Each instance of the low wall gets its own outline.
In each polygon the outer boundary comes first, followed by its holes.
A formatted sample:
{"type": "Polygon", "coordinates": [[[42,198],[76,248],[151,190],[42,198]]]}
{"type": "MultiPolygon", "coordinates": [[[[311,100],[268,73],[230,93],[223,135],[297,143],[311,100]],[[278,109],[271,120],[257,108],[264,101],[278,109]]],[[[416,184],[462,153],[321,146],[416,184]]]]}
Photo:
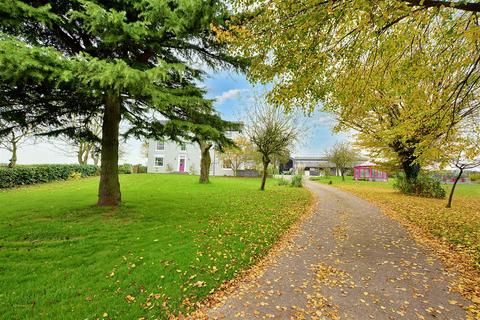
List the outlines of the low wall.
{"type": "Polygon", "coordinates": [[[258,171],[254,170],[238,170],[237,172],[237,176],[240,177],[258,177],[259,175],[258,171]]]}

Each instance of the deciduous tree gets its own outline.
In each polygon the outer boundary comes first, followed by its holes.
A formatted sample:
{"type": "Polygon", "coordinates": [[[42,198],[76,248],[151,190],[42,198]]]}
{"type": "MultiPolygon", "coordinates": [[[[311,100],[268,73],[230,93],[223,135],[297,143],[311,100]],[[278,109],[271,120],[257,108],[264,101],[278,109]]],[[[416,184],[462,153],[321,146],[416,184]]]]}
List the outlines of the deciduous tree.
{"type": "Polygon", "coordinates": [[[458,173],[452,186],[446,207],[451,208],[454,194],[457,184],[465,170],[473,169],[480,166],[480,111],[471,119],[462,123],[463,126],[459,133],[459,136],[451,144],[444,146],[445,152],[445,162],[450,164],[450,165],[458,170],[458,173]]]}
{"type": "Polygon", "coordinates": [[[336,143],[330,148],[326,151],[326,155],[329,161],[335,164],[336,168],[340,173],[343,181],[345,181],[345,173],[349,168],[353,167],[353,164],[357,157],[355,150],[351,147],[351,143],[345,141],[341,141],[336,143]]]}
{"type": "Polygon", "coordinates": [[[248,121],[245,133],[254,145],[261,156],[263,168],[261,184],[260,190],[264,190],[268,172],[268,167],[274,157],[278,157],[288,153],[300,136],[301,131],[297,121],[291,114],[286,114],[282,109],[269,105],[260,103],[257,99],[256,104],[249,110],[248,121]]]}
{"type": "Polygon", "coordinates": [[[422,165],[430,161],[432,156],[438,156],[437,147],[454,135],[457,124],[479,108],[480,75],[480,32],[478,14],[479,3],[463,1],[305,1],[271,0],[261,1],[237,0],[236,4],[239,13],[228,32],[223,32],[223,38],[237,50],[252,58],[251,79],[265,83],[272,82],[273,87],[269,95],[270,102],[290,108],[298,105],[310,111],[320,105],[338,117],[337,130],[357,130],[360,134],[360,141],[387,157],[396,159],[410,179],[415,179],[422,165]]]}
{"type": "Polygon", "coordinates": [[[224,152],[220,154],[220,157],[224,163],[229,163],[234,175],[237,176],[238,171],[242,166],[246,164],[250,161],[254,161],[256,158],[254,147],[251,142],[247,137],[243,136],[239,136],[234,139],[235,146],[227,147],[224,152]]]}
{"type": "MultiPolygon", "coordinates": [[[[12,154],[9,160],[8,167],[12,168],[16,166],[18,159],[18,154],[17,156],[18,151],[28,138],[32,136],[32,131],[27,128],[15,128],[11,130],[5,135],[0,137],[0,148],[8,151],[12,154]]],[[[1,120],[0,122],[0,129],[5,126],[1,120]]]]}

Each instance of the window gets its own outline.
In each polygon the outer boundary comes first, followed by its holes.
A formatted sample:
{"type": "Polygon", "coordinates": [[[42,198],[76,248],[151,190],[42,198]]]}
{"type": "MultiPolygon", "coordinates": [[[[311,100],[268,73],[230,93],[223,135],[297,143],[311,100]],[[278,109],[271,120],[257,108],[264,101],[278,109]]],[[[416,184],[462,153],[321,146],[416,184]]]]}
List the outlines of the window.
{"type": "Polygon", "coordinates": [[[158,167],[163,167],[164,162],[164,158],[162,157],[156,157],[155,160],[155,166],[158,167]]]}
{"type": "Polygon", "coordinates": [[[157,141],[156,151],[157,149],[157,151],[161,151],[165,150],[165,145],[163,140],[161,141],[157,141]]]}
{"type": "Polygon", "coordinates": [[[181,145],[180,143],[180,150],[182,151],[186,151],[186,144],[182,143],[181,145]]]}

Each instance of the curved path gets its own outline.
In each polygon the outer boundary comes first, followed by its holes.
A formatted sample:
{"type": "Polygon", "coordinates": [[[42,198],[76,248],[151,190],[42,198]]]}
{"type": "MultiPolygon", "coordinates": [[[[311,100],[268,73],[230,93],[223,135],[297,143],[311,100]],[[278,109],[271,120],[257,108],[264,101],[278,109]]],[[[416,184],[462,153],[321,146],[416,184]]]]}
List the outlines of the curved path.
{"type": "Polygon", "coordinates": [[[261,275],[253,281],[241,283],[236,291],[215,308],[207,312],[210,319],[438,319],[465,319],[466,315],[463,307],[471,304],[456,293],[448,291],[452,277],[444,272],[440,263],[427,249],[416,244],[399,224],[385,216],[374,206],[350,194],[328,186],[308,181],[306,186],[319,197],[316,212],[302,223],[300,230],[261,275]]]}

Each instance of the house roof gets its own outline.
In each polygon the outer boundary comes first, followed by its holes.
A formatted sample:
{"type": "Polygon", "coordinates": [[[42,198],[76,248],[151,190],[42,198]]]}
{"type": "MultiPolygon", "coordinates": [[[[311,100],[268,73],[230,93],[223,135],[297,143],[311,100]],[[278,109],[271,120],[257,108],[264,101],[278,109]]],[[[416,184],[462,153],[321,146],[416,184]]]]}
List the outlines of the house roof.
{"type": "Polygon", "coordinates": [[[374,163],[369,161],[365,161],[365,162],[355,165],[354,167],[369,167],[376,166],[378,165],[374,163]]]}
{"type": "Polygon", "coordinates": [[[327,157],[293,157],[292,159],[294,163],[295,166],[311,167],[328,168],[334,168],[335,166],[336,165],[329,161],[327,157]]]}

